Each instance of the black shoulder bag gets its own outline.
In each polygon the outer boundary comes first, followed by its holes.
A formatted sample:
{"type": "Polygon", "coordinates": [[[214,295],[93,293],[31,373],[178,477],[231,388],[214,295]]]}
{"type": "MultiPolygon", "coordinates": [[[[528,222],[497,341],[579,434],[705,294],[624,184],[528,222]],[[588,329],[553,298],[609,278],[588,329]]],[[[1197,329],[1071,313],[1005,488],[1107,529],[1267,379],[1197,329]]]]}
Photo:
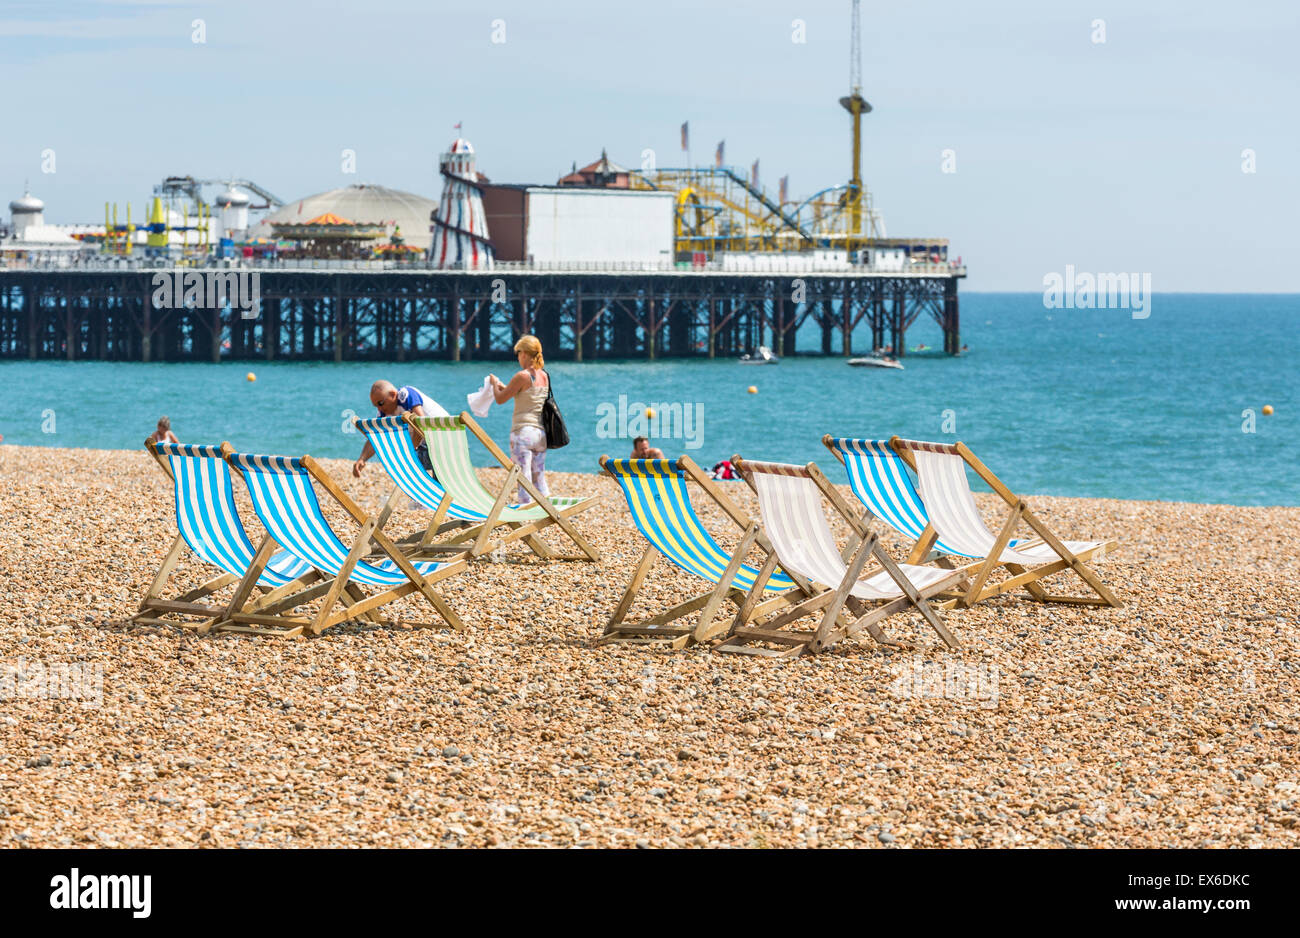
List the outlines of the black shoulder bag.
{"type": "Polygon", "coordinates": [[[553,393],[553,384],[548,373],[544,371],[548,379],[548,395],[543,405],[541,416],[541,420],[545,433],[548,449],[559,449],[569,444],[569,436],[562,415],[555,401],[553,393]]]}

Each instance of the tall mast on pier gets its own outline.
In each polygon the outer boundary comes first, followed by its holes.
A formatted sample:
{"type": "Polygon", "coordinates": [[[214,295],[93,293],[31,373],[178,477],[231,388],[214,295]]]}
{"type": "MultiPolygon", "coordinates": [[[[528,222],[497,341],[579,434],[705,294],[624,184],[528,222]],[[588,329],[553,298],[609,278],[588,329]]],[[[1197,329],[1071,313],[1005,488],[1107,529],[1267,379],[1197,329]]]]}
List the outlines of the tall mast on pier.
{"type": "Polygon", "coordinates": [[[861,115],[871,112],[872,106],[861,96],[861,51],[860,0],[852,0],[850,66],[850,94],[839,99],[839,103],[848,111],[852,118],[852,174],[846,198],[849,215],[849,230],[846,246],[850,254],[856,246],[856,240],[861,237],[863,210],[863,189],[861,175],[861,115]]]}

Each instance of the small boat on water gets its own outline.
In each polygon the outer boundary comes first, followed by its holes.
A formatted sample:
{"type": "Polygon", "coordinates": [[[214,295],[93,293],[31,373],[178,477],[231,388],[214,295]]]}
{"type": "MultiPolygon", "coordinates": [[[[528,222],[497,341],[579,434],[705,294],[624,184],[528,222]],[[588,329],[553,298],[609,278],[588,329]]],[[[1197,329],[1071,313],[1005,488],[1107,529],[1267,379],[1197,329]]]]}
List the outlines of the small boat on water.
{"type": "Polygon", "coordinates": [[[899,370],[903,370],[903,364],[896,359],[884,356],[876,356],[871,356],[848,359],[847,365],[861,367],[883,368],[899,370]]]}
{"type": "Polygon", "coordinates": [[[774,365],[780,363],[780,357],[773,353],[770,347],[760,346],[755,354],[745,354],[739,359],[739,363],[747,365],[774,365]]]}

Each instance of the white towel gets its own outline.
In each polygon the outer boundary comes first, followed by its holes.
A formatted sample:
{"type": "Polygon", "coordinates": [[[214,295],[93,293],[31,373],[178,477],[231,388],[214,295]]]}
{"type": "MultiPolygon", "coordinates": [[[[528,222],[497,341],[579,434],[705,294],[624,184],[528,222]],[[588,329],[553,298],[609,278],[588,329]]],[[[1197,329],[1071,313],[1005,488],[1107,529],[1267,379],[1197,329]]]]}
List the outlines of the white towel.
{"type": "Polygon", "coordinates": [[[467,395],[467,401],[471,410],[476,417],[483,418],[487,417],[491,405],[495,400],[490,377],[485,377],[482,389],[467,395]]]}

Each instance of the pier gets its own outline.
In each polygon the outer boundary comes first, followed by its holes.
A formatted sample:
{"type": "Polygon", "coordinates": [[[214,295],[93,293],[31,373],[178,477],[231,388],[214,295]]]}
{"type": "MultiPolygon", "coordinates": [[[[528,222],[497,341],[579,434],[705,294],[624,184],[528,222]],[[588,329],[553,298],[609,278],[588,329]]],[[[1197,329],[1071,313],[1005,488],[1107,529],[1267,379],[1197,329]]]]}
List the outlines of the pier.
{"type": "Polygon", "coordinates": [[[308,360],[461,360],[510,358],[516,338],[529,332],[541,338],[549,359],[574,360],[732,357],[766,344],[782,357],[796,354],[851,355],[891,346],[895,356],[904,354],[906,335],[919,318],[931,317],[942,330],[944,352],[955,355],[961,347],[957,288],[966,268],[951,264],[915,264],[903,270],[878,270],[855,264],[836,269],[735,271],[676,265],[659,268],[591,264],[548,267],[502,263],[490,270],[445,270],[370,262],[323,262],[241,267],[183,268],[204,277],[255,274],[260,301],[248,316],[237,305],[160,304],[155,293],[160,275],[175,277],[177,267],[118,266],[0,268],[0,358],[132,361],[308,360]],[[821,337],[811,348],[796,346],[796,333],[811,320],[821,337]],[[853,335],[859,328],[870,331],[870,343],[853,348],[853,335]]]}

